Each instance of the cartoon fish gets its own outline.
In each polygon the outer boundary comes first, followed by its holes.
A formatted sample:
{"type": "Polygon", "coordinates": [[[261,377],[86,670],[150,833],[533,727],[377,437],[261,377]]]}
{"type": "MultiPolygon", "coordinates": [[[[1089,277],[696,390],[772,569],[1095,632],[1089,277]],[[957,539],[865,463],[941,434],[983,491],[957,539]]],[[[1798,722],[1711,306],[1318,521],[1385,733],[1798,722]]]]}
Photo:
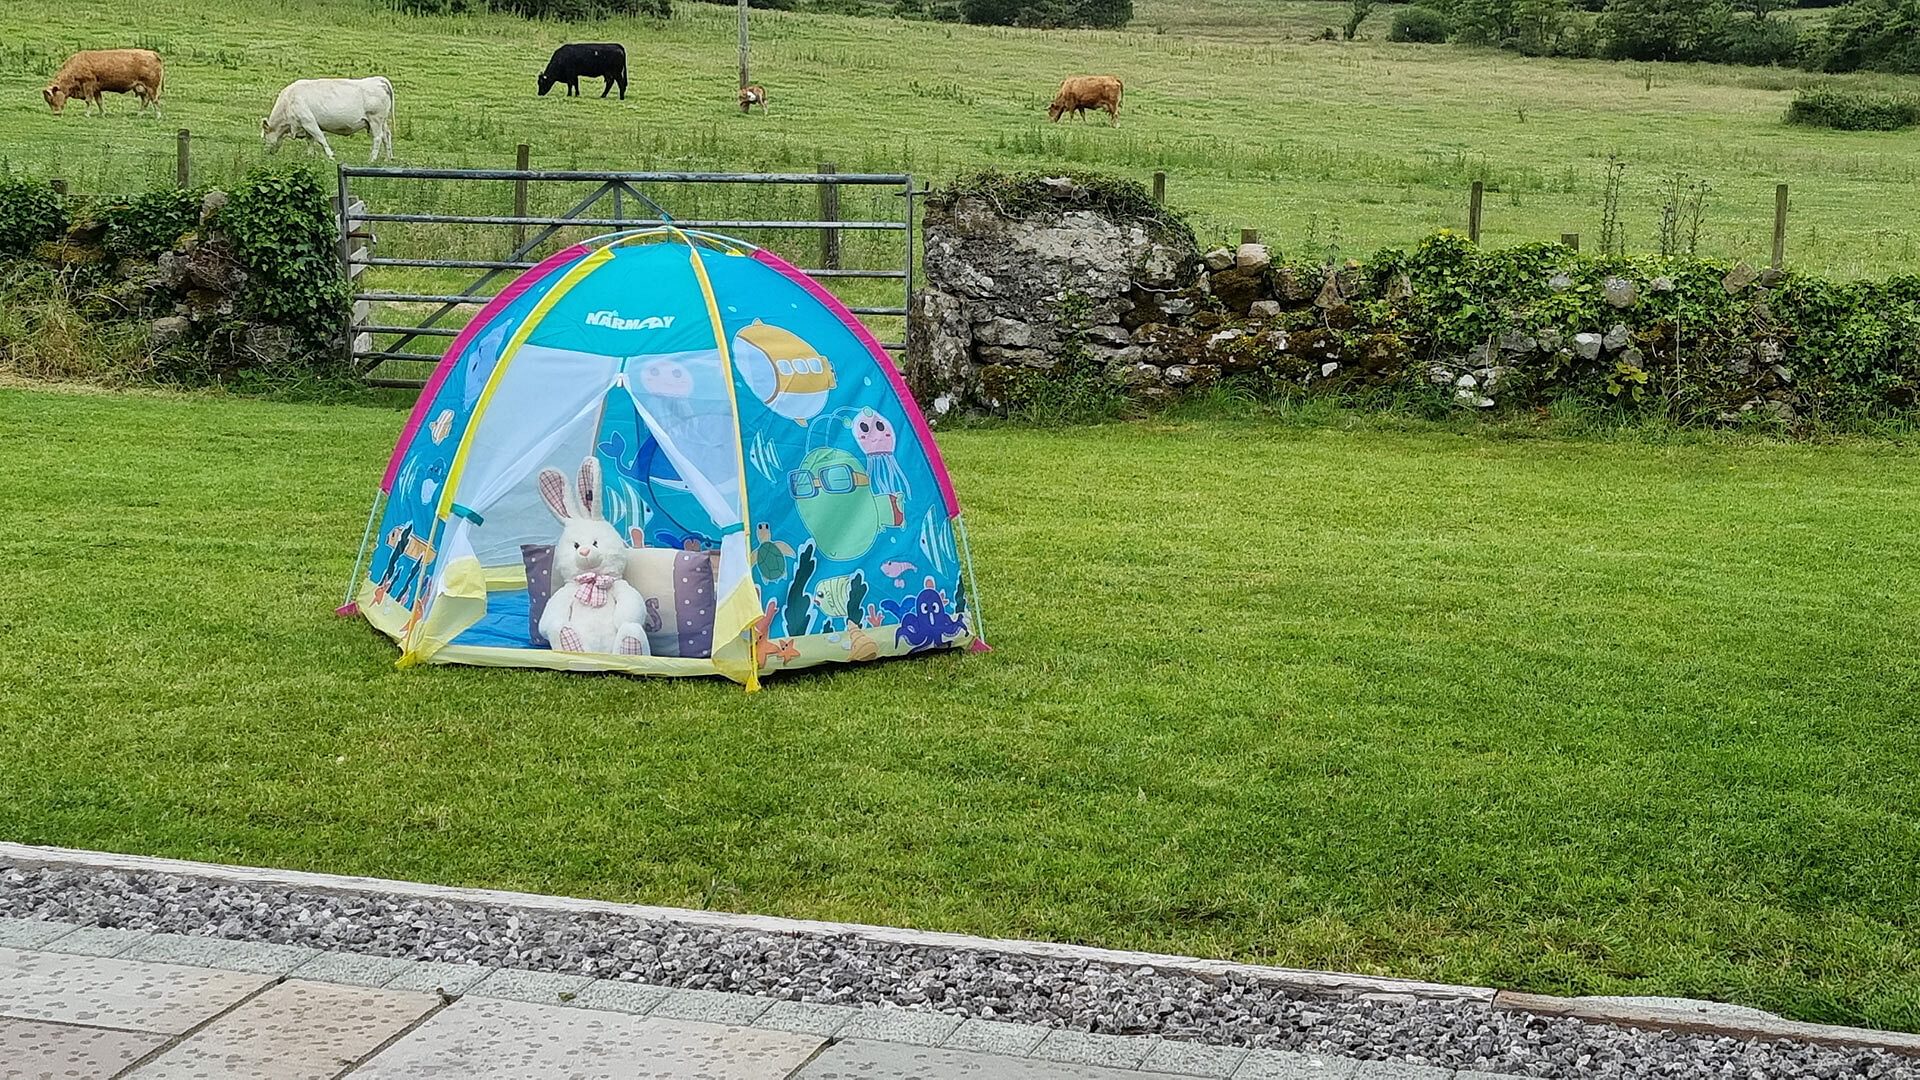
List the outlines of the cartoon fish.
{"type": "Polygon", "coordinates": [[[916,569],[915,564],[906,560],[894,559],[885,561],[880,566],[882,573],[893,580],[893,584],[897,587],[904,586],[905,576],[916,569]]]}
{"type": "Polygon", "coordinates": [[[859,461],[846,451],[828,446],[811,450],[788,476],[789,489],[803,524],[814,537],[819,553],[825,558],[848,562],[864,556],[884,529],[903,527],[906,518],[898,494],[875,492],[859,461]]]}
{"type": "Polygon", "coordinates": [[[454,415],[452,409],[443,409],[428,426],[433,442],[437,445],[445,441],[451,432],[454,415]]]}
{"type": "Polygon", "coordinates": [[[757,321],[736,333],[732,343],[732,359],[749,388],[769,409],[802,425],[820,412],[836,382],[831,360],[792,332],[757,321]]]}
{"type": "Polygon", "coordinates": [[[446,465],[441,462],[434,462],[427,467],[425,475],[421,482],[420,489],[420,498],[423,505],[432,505],[441,481],[446,477],[446,465]]]}
{"type": "Polygon", "coordinates": [[[825,615],[838,619],[846,618],[852,582],[852,575],[829,578],[820,582],[815,587],[812,594],[816,607],[825,615]]]}

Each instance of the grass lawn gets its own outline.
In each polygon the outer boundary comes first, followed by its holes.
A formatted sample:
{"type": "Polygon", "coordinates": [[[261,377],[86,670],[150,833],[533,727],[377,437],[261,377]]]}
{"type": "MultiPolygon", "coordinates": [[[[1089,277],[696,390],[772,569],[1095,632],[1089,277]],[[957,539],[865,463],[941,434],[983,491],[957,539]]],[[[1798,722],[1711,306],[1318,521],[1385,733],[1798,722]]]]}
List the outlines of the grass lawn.
{"type": "Polygon", "coordinates": [[[1669,993],[1730,999],[1809,1019],[1920,1028],[1920,748],[1913,627],[1920,618],[1920,452],[1899,445],[1512,439],[1214,418],[1055,431],[977,428],[941,436],[973,525],[993,652],[775,680],[754,697],[729,684],[450,668],[396,671],[387,641],[333,615],[371,488],[403,415],[390,409],[0,388],[0,836],[21,841],[1165,950],[1561,992],[1669,993]]]}
{"type": "MultiPolygon", "coordinates": [[[[172,181],[175,127],[191,128],[200,178],[221,181],[260,159],[258,123],[281,86],[295,78],[381,71],[397,84],[396,144],[403,164],[507,166],[523,141],[542,167],[810,168],[826,159],[846,170],[910,170],[936,181],[982,165],[1042,168],[1076,165],[1147,178],[1157,167],[1170,172],[1170,200],[1192,212],[1206,240],[1257,227],[1293,254],[1364,253],[1465,223],[1469,182],[1486,180],[1485,239],[1500,245],[1578,233],[1597,243],[1608,155],[1628,162],[1621,208],[1629,249],[1652,250],[1665,193],[1675,176],[1710,182],[1702,251],[1759,262],[1769,257],[1774,184],[1794,185],[1788,254],[1794,265],[1849,276],[1912,272],[1920,252],[1920,133],[1845,133],[1789,127],[1781,121],[1794,88],[1831,78],[1773,69],[1529,59],[1494,51],[1386,43],[1393,7],[1381,5],[1356,43],[1309,41],[1321,27],[1343,23],[1346,5],[1318,0],[1140,0],[1133,29],[1120,32],[1033,32],[838,16],[755,12],[755,72],[774,97],[770,116],[742,117],[733,106],[735,40],[731,8],[684,0],[668,23],[628,20],[573,26],[493,16],[416,18],[366,0],[93,0],[85,18],[39,0],[0,0],[0,160],[12,169],[71,178],[77,191],[121,190],[172,181]],[[105,121],[47,114],[38,90],[70,49],[132,43],[158,48],[168,56],[167,121],[135,120],[124,98],[105,121]],[[623,40],[630,48],[634,84],[627,102],[534,96],[534,78],[554,44],[567,40],[623,40]],[[1122,127],[1045,120],[1044,105],[1065,73],[1116,72],[1129,84],[1122,127]]],[[[372,197],[397,210],[511,205],[504,188],[470,195],[423,183],[372,197]]],[[[713,193],[655,192],[680,217],[718,210],[713,193]]],[[[758,210],[812,213],[814,192],[802,189],[758,210]]],[[[1915,90],[1920,78],[1865,77],[1845,81],[1915,90]]],[[[367,142],[342,139],[346,158],[361,160],[367,142]]]]}

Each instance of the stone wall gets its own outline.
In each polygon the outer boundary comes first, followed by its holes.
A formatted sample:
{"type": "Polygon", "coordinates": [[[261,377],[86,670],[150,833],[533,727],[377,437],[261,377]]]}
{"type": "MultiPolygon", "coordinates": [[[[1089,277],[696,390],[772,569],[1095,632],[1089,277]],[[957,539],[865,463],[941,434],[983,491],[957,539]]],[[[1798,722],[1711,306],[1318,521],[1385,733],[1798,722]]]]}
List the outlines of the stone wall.
{"type": "Polygon", "coordinates": [[[1138,192],[1097,177],[1012,178],[984,175],[937,194],[925,215],[926,286],[911,305],[907,380],[932,418],[959,411],[1033,415],[1091,399],[1097,407],[1120,397],[1149,407],[1222,381],[1257,396],[1319,393],[1427,408],[1544,408],[1559,402],[1664,413],[1681,423],[1763,423],[1782,425],[1920,411],[1920,278],[1844,282],[1687,256],[1590,255],[1550,242],[1490,250],[1443,231],[1406,250],[1386,249],[1361,262],[1280,262],[1260,243],[1200,252],[1189,231],[1138,192]]]}
{"type": "Polygon", "coordinates": [[[907,377],[916,396],[935,418],[951,412],[1003,412],[1018,406],[1021,386],[1059,376],[1058,366],[1077,356],[1093,363],[1126,398],[1149,407],[1209,386],[1227,373],[1261,370],[1299,384],[1330,376],[1346,361],[1382,370],[1403,368],[1406,352],[1395,336],[1366,337],[1358,350],[1341,330],[1348,302],[1372,287],[1355,268],[1326,268],[1316,275],[1277,265],[1266,246],[1253,242],[1201,253],[1188,229],[1161,215],[1130,214],[1099,205],[1081,181],[1064,177],[1038,181],[1043,198],[1023,200],[1021,212],[1010,212],[989,192],[961,188],[930,204],[924,220],[926,285],[912,302],[907,377]]]}
{"type": "Polygon", "coordinates": [[[1116,215],[1093,204],[1087,190],[1070,178],[1046,181],[1044,205],[1017,213],[1007,212],[989,192],[960,192],[929,204],[924,222],[926,286],[913,297],[907,374],[915,394],[935,417],[951,411],[1004,408],[1007,384],[1022,375],[1045,374],[1070,353],[1091,357],[1142,396],[1166,390],[1168,356],[1154,341],[1157,327],[1206,307],[1206,280],[1191,233],[1155,219],[1116,215]]]}

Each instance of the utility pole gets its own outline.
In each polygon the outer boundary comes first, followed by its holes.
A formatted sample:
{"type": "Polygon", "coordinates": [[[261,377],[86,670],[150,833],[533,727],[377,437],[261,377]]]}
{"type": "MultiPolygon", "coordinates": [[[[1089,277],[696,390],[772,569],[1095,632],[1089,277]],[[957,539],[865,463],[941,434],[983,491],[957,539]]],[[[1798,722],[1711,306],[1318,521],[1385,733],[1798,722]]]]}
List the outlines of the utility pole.
{"type": "Polygon", "coordinates": [[[750,83],[749,60],[749,41],[748,20],[749,4],[748,0],[738,0],[738,51],[739,89],[744,90],[750,83]]]}

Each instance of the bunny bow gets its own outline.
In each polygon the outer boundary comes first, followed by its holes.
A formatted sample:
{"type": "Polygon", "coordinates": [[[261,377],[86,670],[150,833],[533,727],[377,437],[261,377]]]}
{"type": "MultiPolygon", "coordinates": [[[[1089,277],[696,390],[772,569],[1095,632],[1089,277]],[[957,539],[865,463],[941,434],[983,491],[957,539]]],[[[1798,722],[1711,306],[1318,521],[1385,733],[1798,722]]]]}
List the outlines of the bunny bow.
{"type": "Polygon", "coordinates": [[[576,587],[574,597],[576,601],[590,607],[598,608],[605,605],[612,585],[616,579],[612,575],[587,571],[575,576],[576,587]]]}

